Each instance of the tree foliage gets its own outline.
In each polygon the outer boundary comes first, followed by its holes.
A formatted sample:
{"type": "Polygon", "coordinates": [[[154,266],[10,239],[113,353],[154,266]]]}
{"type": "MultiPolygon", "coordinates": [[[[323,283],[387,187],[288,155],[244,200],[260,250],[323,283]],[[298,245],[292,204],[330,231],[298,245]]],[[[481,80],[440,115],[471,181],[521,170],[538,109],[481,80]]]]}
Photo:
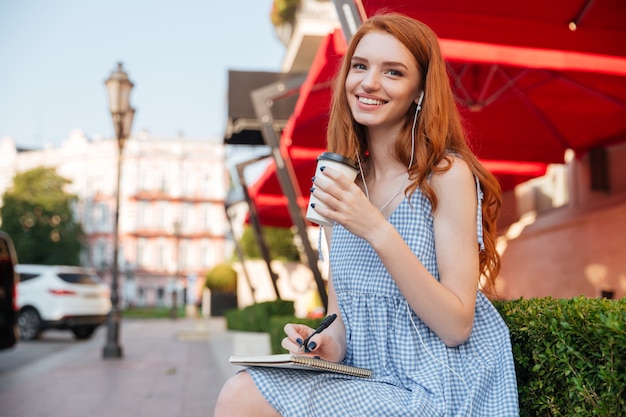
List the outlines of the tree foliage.
{"type": "Polygon", "coordinates": [[[82,246],[83,230],[73,217],[72,206],[77,200],[76,196],[66,193],[64,188],[70,181],[58,175],[54,168],[39,167],[17,174],[13,180],[13,186],[3,194],[3,205],[0,209],[0,216],[2,220],[2,229],[12,236],[20,263],[79,265],[82,246]]]}
{"type": "MultiPolygon", "coordinates": [[[[275,260],[296,261],[300,261],[300,254],[294,242],[294,234],[292,230],[287,228],[267,227],[263,227],[262,230],[264,238],[269,250],[271,259],[275,260]]],[[[247,226],[245,229],[240,241],[242,249],[247,257],[251,259],[260,259],[262,255],[254,235],[254,231],[252,227],[247,226]]]]}

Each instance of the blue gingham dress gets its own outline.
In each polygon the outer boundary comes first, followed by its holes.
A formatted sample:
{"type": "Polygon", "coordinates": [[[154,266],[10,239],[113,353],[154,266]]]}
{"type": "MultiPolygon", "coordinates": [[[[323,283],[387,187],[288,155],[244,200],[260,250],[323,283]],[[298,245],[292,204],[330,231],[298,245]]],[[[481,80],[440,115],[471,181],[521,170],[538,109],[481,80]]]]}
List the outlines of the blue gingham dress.
{"type": "MultiPolygon", "coordinates": [[[[343,417],[386,416],[420,416],[506,417],[519,415],[516,379],[508,329],[497,311],[482,293],[477,293],[474,325],[470,338],[458,347],[447,347],[412,311],[393,280],[371,246],[339,225],[334,225],[330,250],[330,264],[340,310],[346,329],[347,353],[343,363],[373,369],[375,377],[367,379],[328,373],[262,368],[251,368],[247,370],[268,402],[284,416],[339,416],[343,417]]],[[[418,189],[398,206],[389,219],[427,269],[438,279],[431,204],[418,189]]],[[[481,192],[479,187],[478,225],[479,243],[482,248],[481,192]]]]}

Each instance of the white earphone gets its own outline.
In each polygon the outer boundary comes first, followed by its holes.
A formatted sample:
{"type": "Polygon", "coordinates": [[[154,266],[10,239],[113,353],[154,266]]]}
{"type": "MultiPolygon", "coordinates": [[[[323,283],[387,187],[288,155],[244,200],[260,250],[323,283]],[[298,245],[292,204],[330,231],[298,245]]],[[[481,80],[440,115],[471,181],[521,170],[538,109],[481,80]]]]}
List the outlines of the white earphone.
{"type": "Polygon", "coordinates": [[[422,90],[420,94],[420,96],[417,103],[416,103],[418,107],[418,112],[421,108],[421,105],[424,98],[424,91],[422,90]]]}

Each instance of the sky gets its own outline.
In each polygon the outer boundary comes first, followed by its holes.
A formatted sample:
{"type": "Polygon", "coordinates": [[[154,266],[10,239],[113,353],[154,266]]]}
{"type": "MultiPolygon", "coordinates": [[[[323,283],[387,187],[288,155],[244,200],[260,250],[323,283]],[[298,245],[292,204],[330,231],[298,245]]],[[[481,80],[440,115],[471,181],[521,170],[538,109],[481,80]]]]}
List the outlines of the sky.
{"type": "Polygon", "coordinates": [[[121,61],[134,86],[131,96],[131,105],[136,111],[131,132],[148,131],[152,137],[172,137],[182,135],[189,138],[222,140],[226,122],[228,69],[279,71],[286,51],[276,36],[269,17],[273,0],[0,0],[0,137],[11,136],[20,148],[33,149],[61,145],[74,129],[82,129],[88,138],[113,138],[114,134],[104,82],[121,61]]]}

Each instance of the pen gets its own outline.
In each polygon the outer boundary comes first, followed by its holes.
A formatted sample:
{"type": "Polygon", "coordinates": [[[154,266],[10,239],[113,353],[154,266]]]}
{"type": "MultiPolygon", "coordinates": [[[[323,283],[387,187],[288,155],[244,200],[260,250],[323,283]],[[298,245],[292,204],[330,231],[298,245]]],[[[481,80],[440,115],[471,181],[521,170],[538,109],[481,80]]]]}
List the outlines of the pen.
{"type": "Polygon", "coordinates": [[[305,351],[307,353],[311,351],[308,349],[308,343],[312,336],[316,334],[320,333],[329,326],[330,326],[337,317],[337,314],[331,314],[325,318],[316,330],[309,336],[305,339],[302,345],[303,348],[304,346],[304,353],[305,351]]]}

